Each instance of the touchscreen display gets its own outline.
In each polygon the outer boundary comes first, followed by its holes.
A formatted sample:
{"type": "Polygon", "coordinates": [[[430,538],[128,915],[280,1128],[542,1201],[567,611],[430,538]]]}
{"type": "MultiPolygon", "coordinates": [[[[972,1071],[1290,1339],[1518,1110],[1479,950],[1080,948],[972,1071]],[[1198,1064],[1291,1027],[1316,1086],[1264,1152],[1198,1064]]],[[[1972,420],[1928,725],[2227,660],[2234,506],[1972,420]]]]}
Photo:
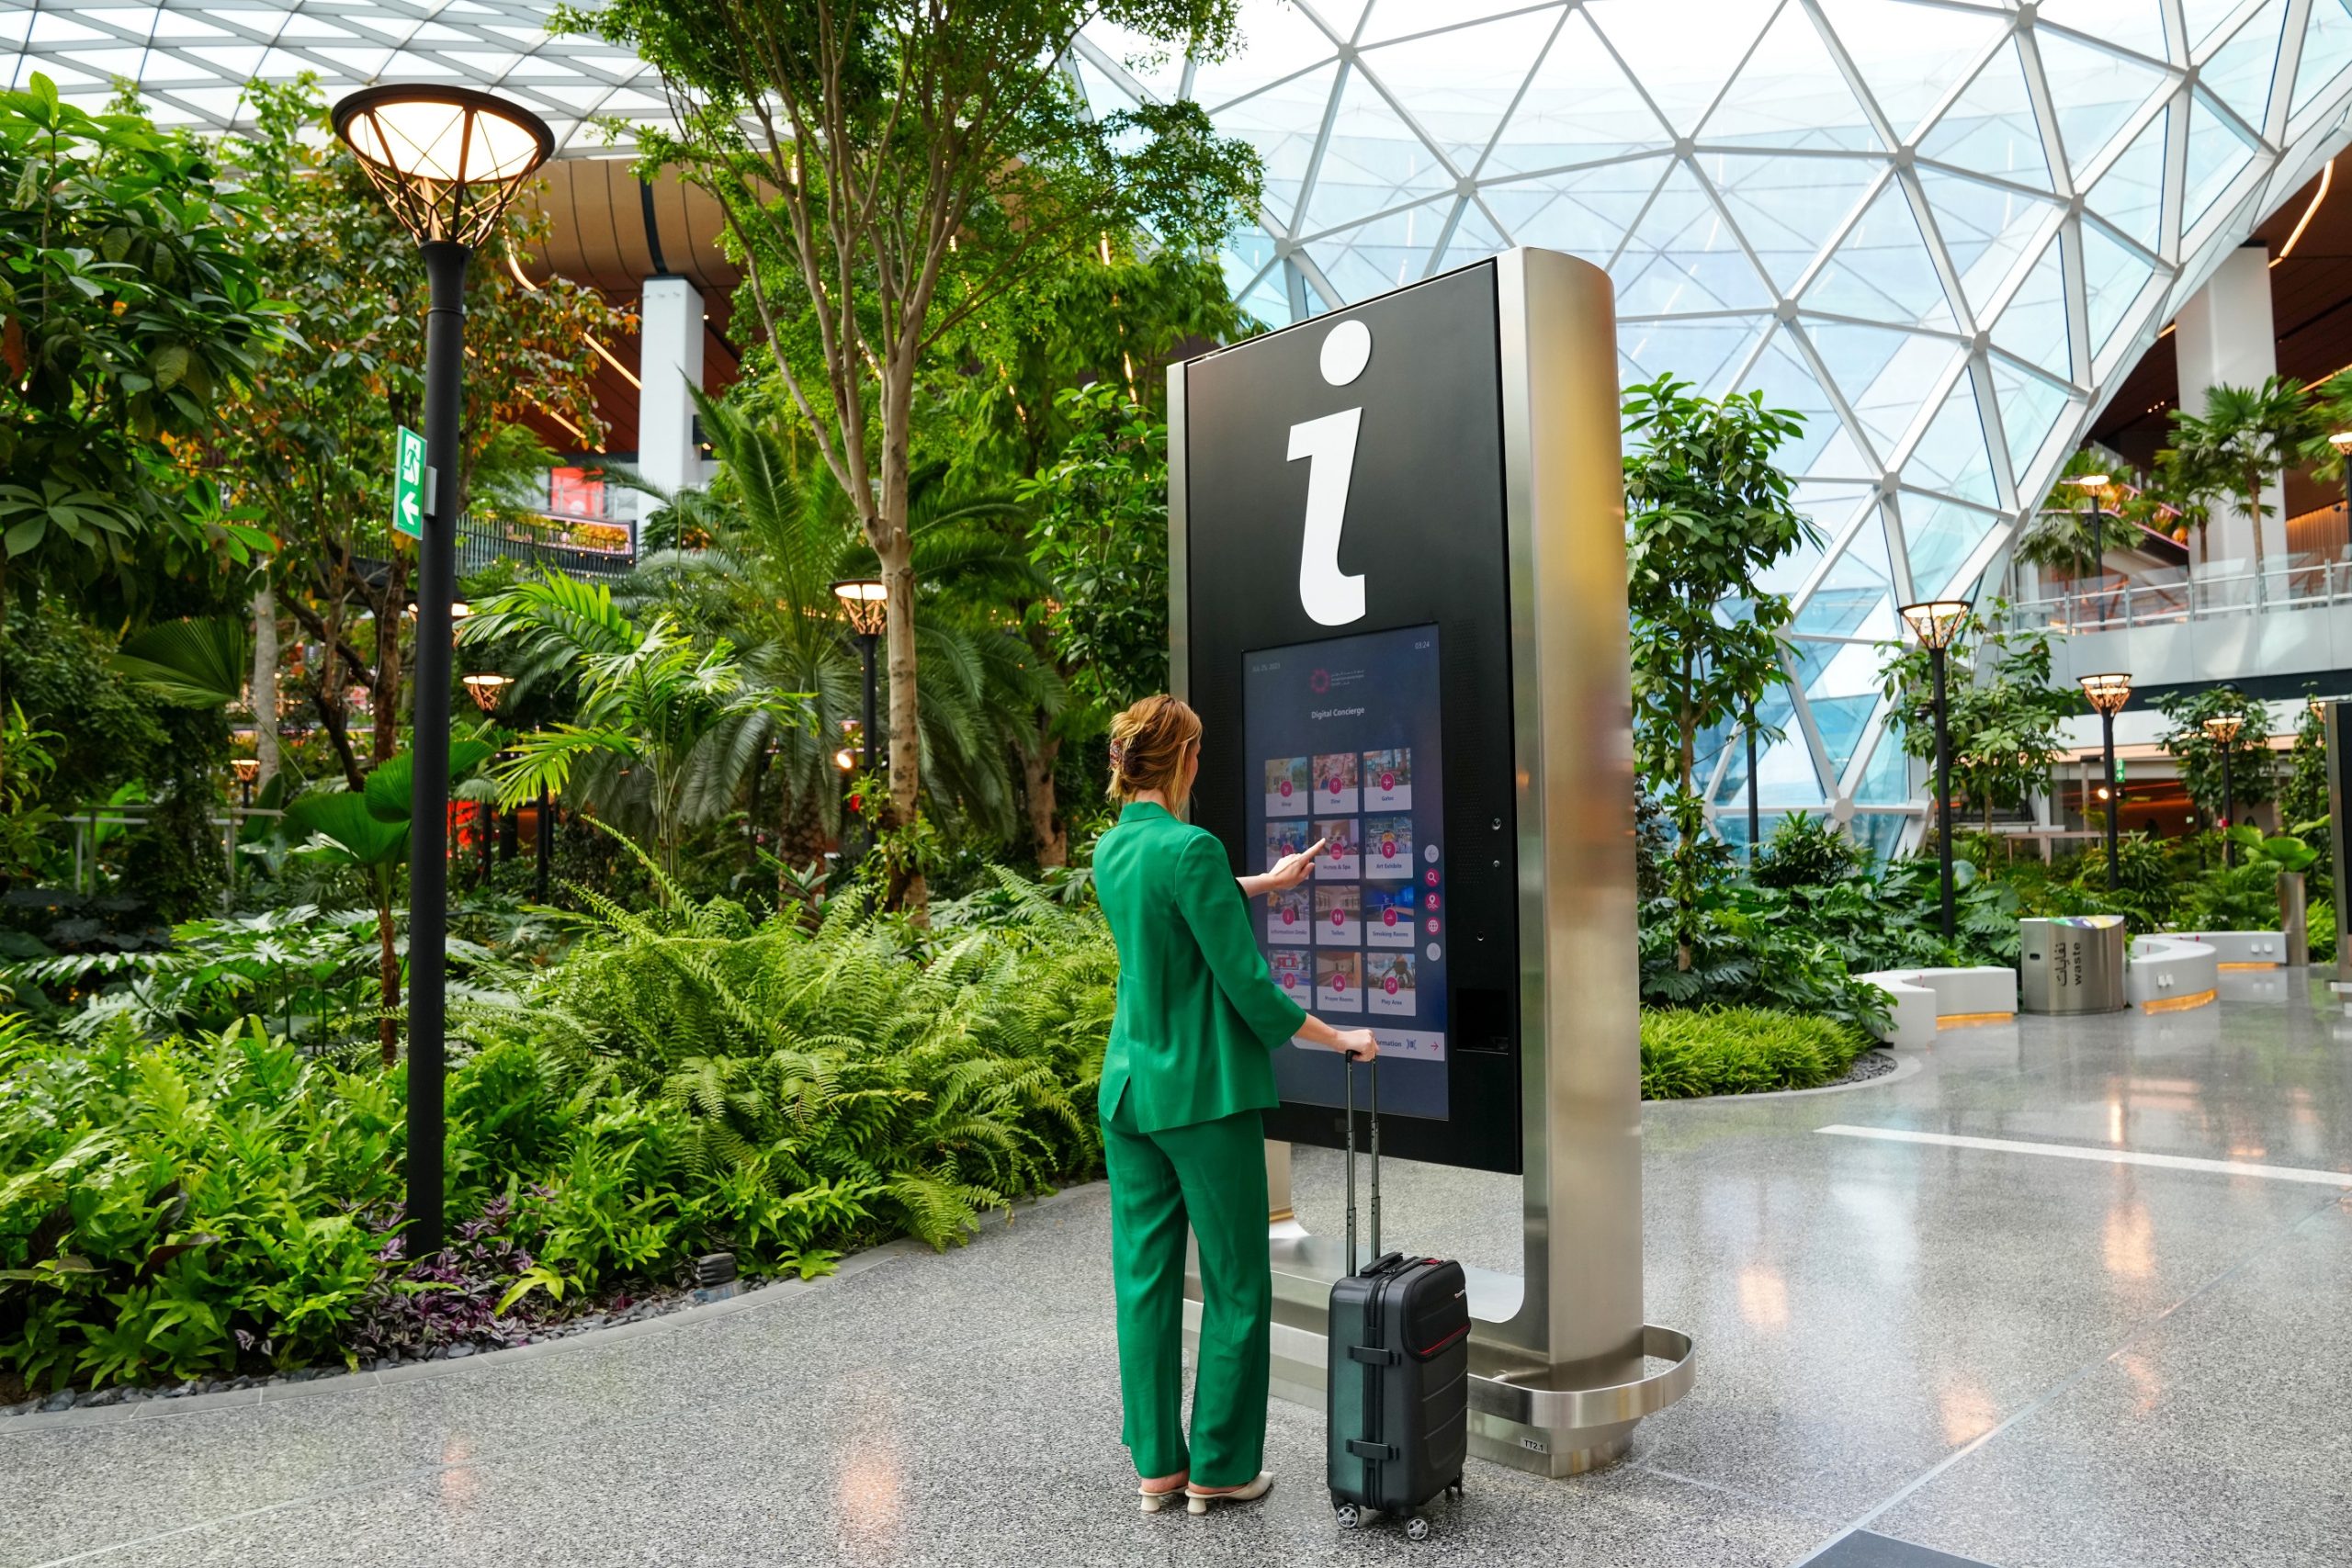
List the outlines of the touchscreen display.
{"type": "MultiPolygon", "coordinates": [[[[1247,653],[1243,724],[1253,779],[1247,840],[1263,868],[1321,840],[1327,843],[1310,880],[1253,906],[1258,935],[1276,979],[1305,1007],[1336,1027],[1369,1027],[1382,1042],[1382,1112],[1442,1120],[1449,1117],[1438,628],[1427,625],[1247,653]]],[[[1341,1107],[1347,1091],[1337,1055],[1296,1040],[1275,1061],[1282,1098],[1289,1102],[1341,1107]]]]}

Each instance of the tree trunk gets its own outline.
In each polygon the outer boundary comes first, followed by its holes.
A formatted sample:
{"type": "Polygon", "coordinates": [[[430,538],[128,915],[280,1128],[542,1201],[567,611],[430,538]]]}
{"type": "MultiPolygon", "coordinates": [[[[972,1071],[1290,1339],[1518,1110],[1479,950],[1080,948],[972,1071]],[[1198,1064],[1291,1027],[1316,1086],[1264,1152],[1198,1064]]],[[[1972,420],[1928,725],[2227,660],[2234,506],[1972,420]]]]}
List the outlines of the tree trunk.
{"type": "MultiPolygon", "coordinates": [[[[796,874],[805,869],[822,869],[830,841],[817,805],[794,794],[787,783],[781,791],[788,802],[777,823],[777,839],[775,856],[778,868],[776,879],[776,910],[780,915],[789,911],[798,924],[814,929],[819,918],[816,901],[801,894],[788,872],[796,874]]],[[[844,820],[842,842],[845,850],[848,826],[844,820]]],[[[845,875],[848,869],[845,861],[840,870],[845,875]]]]}
{"type": "Polygon", "coordinates": [[[313,699],[323,728],[344,770],[347,786],[356,791],[364,787],[365,775],[351,747],[344,714],[338,698],[327,690],[322,682],[313,681],[313,699]]]}
{"type": "Polygon", "coordinates": [[[280,768],[277,667],[279,655],[276,601],[273,587],[266,573],[260,579],[250,600],[254,626],[253,662],[250,694],[254,717],[255,752],[258,762],[255,789],[265,791],[280,768]]]}
{"type": "Polygon", "coordinates": [[[394,1066],[398,1057],[399,1029],[395,1015],[401,1004],[401,975],[396,946],[394,917],[389,892],[389,873],[379,870],[379,883],[377,911],[379,935],[379,983],[382,1015],[379,1025],[379,1043],[382,1064],[388,1067],[394,1066]]]}
{"type": "MultiPolygon", "coordinates": [[[[1694,808],[1691,803],[1698,798],[1693,777],[1695,770],[1695,716],[1687,704],[1678,713],[1679,802],[1677,811],[1677,840],[1674,857],[1679,865],[1675,888],[1679,908],[1676,966],[1679,973],[1690,971],[1695,959],[1690,936],[1693,906],[1688,895],[1695,879],[1690,863],[1696,857],[1696,835],[1704,830],[1703,802],[1694,808]]],[[[1690,682],[1690,660],[1684,660],[1685,690],[1690,682]]]]}
{"type": "MultiPolygon", "coordinates": [[[[887,618],[885,642],[888,699],[889,827],[899,828],[912,824],[918,810],[920,782],[920,736],[913,591],[915,582],[908,527],[912,374],[911,355],[886,383],[882,474],[878,513],[869,527],[886,588],[887,618]]],[[[908,910],[921,924],[927,904],[927,886],[919,868],[896,871],[887,895],[891,907],[908,910]]]]}
{"type": "Polygon", "coordinates": [[[399,723],[398,703],[402,677],[401,631],[404,618],[406,574],[403,564],[396,559],[391,568],[383,599],[376,617],[377,641],[371,767],[388,761],[398,750],[399,723]]]}
{"type": "Polygon", "coordinates": [[[2254,600],[2258,604],[2267,603],[2266,560],[2260,511],[2261,478],[2258,471],[2248,470],[2247,513],[2253,549],[2253,569],[2256,579],[2254,600]]]}
{"type": "Polygon", "coordinates": [[[1031,829],[1035,840],[1038,863],[1041,869],[1060,868],[1068,864],[1068,834],[1057,810],[1054,768],[1061,741],[1048,732],[1047,723],[1040,721],[1034,744],[1021,748],[1026,804],[1031,829]]]}

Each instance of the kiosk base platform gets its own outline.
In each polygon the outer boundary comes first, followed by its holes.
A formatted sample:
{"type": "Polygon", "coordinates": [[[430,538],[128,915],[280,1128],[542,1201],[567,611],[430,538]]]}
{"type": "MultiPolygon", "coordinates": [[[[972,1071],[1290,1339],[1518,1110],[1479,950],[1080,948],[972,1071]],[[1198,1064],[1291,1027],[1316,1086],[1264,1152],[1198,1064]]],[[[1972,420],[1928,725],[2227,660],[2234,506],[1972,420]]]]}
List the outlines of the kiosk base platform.
{"type": "MultiPolygon", "coordinates": [[[[1645,1325],[1637,1355],[1630,1351],[1616,1367],[1589,1369],[1590,1375],[1539,1364],[1524,1351],[1491,1343],[1480,1330],[1515,1315],[1524,1294],[1519,1277],[1465,1266],[1472,1315],[1470,1451],[1476,1458],[1557,1479],[1596,1470],[1625,1457],[1635,1423],[1679,1399],[1696,1378],[1696,1357],[1690,1337],[1676,1330],[1645,1325]],[[1653,1373],[1645,1369],[1657,1360],[1668,1364],[1653,1373]]],[[[1273,1294],[1271,1387],[1274,1396],[1320,1410],[1326,1404],[1327,1326],[1330,1287],[1344,1270],[1344,1243],[1310,1235],[1294,1219],[1270,1224],[1273,1294]]],[[[1200,1295],[1196,1258],[1188,1256],[1184,1320],[1187,1348],[1196,1348],[1200,1295]]]]}

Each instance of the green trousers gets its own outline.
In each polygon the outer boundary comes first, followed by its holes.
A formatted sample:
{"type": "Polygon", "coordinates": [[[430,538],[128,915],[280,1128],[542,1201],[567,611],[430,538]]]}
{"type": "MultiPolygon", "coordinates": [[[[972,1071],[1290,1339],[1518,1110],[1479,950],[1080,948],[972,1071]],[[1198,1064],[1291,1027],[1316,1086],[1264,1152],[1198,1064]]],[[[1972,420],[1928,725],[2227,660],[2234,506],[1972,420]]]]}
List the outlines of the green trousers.
{"type": "Polygon", "coordinates": [[[1193,1483],[1209,1487],[1246,1484],[1261,1470],[1268,1401],[1271,1291],[1262,1121],[1257,1110],[1148,1134],[1138,1131],[1126,1095],[1102,1125],[1112,1200],[1114,1262],[1125,1440],[1140,1477],[1153,1478],[1188,1471],[1193,1483]],[[1199,1245],[1204,1296],[1189,1452],[1182,1416],[1182,1336],[1188,1224],[1199,1245]]]}

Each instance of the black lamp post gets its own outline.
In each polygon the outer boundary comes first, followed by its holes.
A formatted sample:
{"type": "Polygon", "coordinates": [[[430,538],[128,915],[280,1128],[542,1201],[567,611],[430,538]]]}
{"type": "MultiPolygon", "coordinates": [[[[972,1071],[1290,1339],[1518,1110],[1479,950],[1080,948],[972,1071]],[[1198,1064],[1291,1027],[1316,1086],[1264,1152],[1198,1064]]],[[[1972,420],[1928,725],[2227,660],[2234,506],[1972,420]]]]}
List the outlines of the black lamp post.
{"type": "Polygon", "coordinates": [[[1750,704],[1745,726],[1746,759],[1746,784],[1748,849],[1748,859],[1752,869],[1757,858],[1760,828],[1759,788],[1757,774],[1758,761],[1755,710],[1750,704]]]}
{"type": "Polygon", "coordinates": [[[2117,777],[2114,736],[2114,716],[2128,702],[2132,689],[2129,673],[2114,672],[2082,677],[2080,683],[2087,700],[2102,717],[2104,775],[2107,801],[2105,829],[2108,891],[2111,893],[2118,889],[2118,820],[2120,804],[2117,777]]]}
{"type": "Polygon", "coordinates": [[[876,651],[887,620],[887,586],[877,579],[839,581],[831,586],[859,645],[863,665],[862,764],[864,773],[870,776],[876,769],[877,704],[876,651]]]}
{"type": "Polygon", "coordinates": [[[232,760],[232,766],[240,784],[242,807],[249,812],[253,808],[254,786],[260,765],[258,758],[239,757],[232,760]]]}
{"type": "Polygon", "coordinates": [[[876,766],[877,700],[876,655],[887,617],[887,587],[878,580],[850,580],[832,583],[832,589],[857,639],[863,661],[864,696],[862,732],[864,771],[871,773],[876,766]]]}
{"type": "Polygon", "coordinates": [[[2201,728],[2220,747],[2224,796],[2222,818],[2224,866],[2234,864],[2233,845],[2226,834],[2234,824],[2233,784],[2232,764],[2235,739],[2243,728],[2244,719],[2242,715],[2219,715],[2203,720],[2201,728]]]}
{"type": "Polygon", "coordinates": [[[2101,494],[2110,482],[2109,476],[2104,473],[2094,473],[2070,477],[2061,481],[2081,489],[2090,501],[2093,538],[2094,567],[2098,575],[2100,596],[2100,624],[2104,625],[2108,614],[2104,586],[2104,557],[2103,528],[2105,514],[2100,500],[2101,494]]]}
{"type": "Polygon", "coordinates": [[[555,150],[552,132],[534,113],[483,92],[444,85],[389,85],[365,88],[338,101],[332,123],[394,214],[418,243],[429,288],[424,408],[425,493],[420,525],[413,722],[406,1200],[408,1256],[418,1259],[439,1252],[443,1241],[446,976],[451,661],[464,356],[463,317],[467,270],[474,248],[489,237],[526,179],[555,150]]]}
{"type": "Polygon", "coordinates": [[[1955,936],[1953,858],[1950,825],[1950,747],[1946,682],[1947,650],[1968,616],[1970,608],[1964,601],[1940,600],[1903,606],[1900,613],[1914,637],[1929,651],[1931,665],[1940,892],[1941,933],[1948,942],[1955,936]]]}

